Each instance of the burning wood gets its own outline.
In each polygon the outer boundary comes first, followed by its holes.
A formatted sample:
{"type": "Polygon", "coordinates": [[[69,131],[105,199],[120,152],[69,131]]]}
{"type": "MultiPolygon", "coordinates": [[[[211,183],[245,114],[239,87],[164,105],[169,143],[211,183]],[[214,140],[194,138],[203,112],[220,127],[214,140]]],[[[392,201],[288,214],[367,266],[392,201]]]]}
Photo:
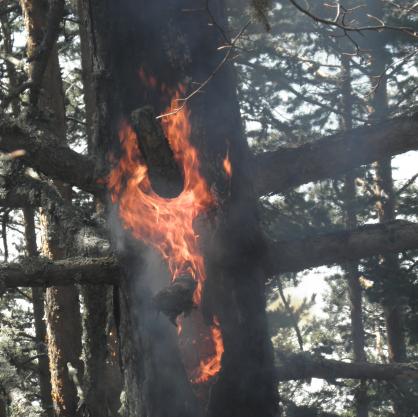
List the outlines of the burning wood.
{"type": "Polygon", "coordinates": [[[130,118],[131,124],[138,138],[138,145],[147,165],[149,177],[154,191],[162,197],[171,198],[178,196],[183,189],[183,176],[174,158],[173,152],[164,134],[162,127],[156,119],[153,109],[149,106],[144,106],[132,112],[130,118]]]}
{"type": "Polygon", "coordinates": [[[196,281],[189,275],[182,275],[175,279],[170,286],[162,290],[154,296],[153,300],[158,311],[160,311],[166,315],[175,326],[177,326],[176,319],[182,312],[185,316],[189,315],[193,308],[197,307],[193,301],[193,295],[197,285],[196,281]]]}
{"type": "MultiPolygon", "coordinates": [[[[131,116],[131,120],[123,123],[119,132],[121,147],[121,156],[106,179],[112,202],[118,204],[118,211],[123,227],[131,233],[133,237],[154,248],[166,263],[173,282],[171,286],[163,290],[154,297],[153,304],[160,311],[167,315],[174,325],[179,314],[190,314],[193,307],[201,304],[203,287],[206,277],[205,265],[198,234],[194,227],[195,220],[216,207],[217,202],[200,170],[198,152],[190,142],[191,128],[187,106],[181,111],[173,113],[171,109],[175,108],[183,87],[179,86],[178,91],[171,92],[171,103],[166,112],[171,114],[162,119],[162,128],[155,120],[152,109],[146,107],[135,111],[131,116]],[[173,196],[173,189],[180,193],[173,196]],[[168,193],[169,198],[161,196],[168,193]],[[178,172],[180,166],[182,175],[178,172]]],[[[180,336],[193,354],[193,358],[200,358],[188,370],[189,378],[197,383],[202,383],[215,376],[221,368],[221,358],[223,350],[223,343],[220,327],[215,325],[205,326],[202,319],[202,326],[197,329],[194,317],[189,323],[190,332],[186,338],[181,331],[180,336]]],[[[185,335],[188,323],[186,319],[184,323],[185,335]]],[[[196,313],[201,317],[201,310],[196,313]]]]}

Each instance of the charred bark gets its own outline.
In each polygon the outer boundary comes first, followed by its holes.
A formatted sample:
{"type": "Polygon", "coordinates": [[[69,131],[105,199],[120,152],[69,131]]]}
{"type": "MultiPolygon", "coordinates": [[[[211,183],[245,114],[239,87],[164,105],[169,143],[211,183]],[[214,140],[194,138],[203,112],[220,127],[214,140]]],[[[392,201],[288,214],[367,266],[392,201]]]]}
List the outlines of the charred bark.
{"type": "Polygon", "coordinates": [[[130,121],[134,129],[138,136],[138,144],[142,155],[147,164],[150,180],[153,188],[156,193],[164,197],[171,198],[176,197],[183,189],[183,181],[182,174],[174,159],[173,153],[170,147],[159,122],[151,106],[147,106],[133,111],[130,116],[130,121]]]}
{"type": "MultiPolygon", "coordinates": [[[[81,293],[84,305],[83,314],[83,323],[84,341],[83,348],[85,360],[84,380],[85,402],[91,417],[108,417],[117,416],[120,407],[121,379],[121,371],[119,365],[119,353],[113,344],[117,343],[115,336],[114,321],[112,314],[114,309],[112,293],[113,287],[105,285],[100,286],[89,284],[81,286],[81,293]]],[[[88,155],[92,157],[97,154],[97,144],[93,142],[94,111],[96,93],[93,87],[93,60],[88,37],[88,12],[82,7],[81,0],[77,1],[79,17],[81,22],[79,26],[81,53],[83,88],[85,106],[86,132],[88,147],[88,155]]],[[[80,250],[79,254],[88,257],[103,255],[103,245],[77,245],[80,250]]],[[[100,202],[95,199],[96,215],[100,217],[102,210],[100,202]]],[[[97,275],[92,275],[95,279],[97,275]]],[[[82,242],[86,240],[82,238],[82,242]]]]}
{"type": "MultiPolygon", "coordinates": [[[[179,355],[174,327],[162,315],[158,316],[152,305],[152,293],[148,285],[144,280],[144,263],[142,257],[143,250],[136,245],[132,246],[124,251],[123,263],[126,273],[120,281],[115,298],[116,322],[120,341],[124,391],[121,411],[123,415],[148,416],[179,416],[183,417],[199,415],[194,396],[188,383],[186,374],[179,355]]],[[[127,120],[131,112],[149,102],[138,102],[126,112],[121,112],[121,107],[125,106],[122,92],[114,93],[118,87],[112,81],[122,82],[118,75],[114,70],[113,60],[122,49],[129,55],[131,47],[136,47],[135,41],[126,44],[118,39],[115,29],[119,23],[120,13],[126,13],[130,16],[130,11],[126,4],[116,5],[93,1],[83,1],[83,8],[89,12],[89,35],[94,65],[96,98],[97,102],[95,117],[94,142],[105,157],[107,152],[116,148],[118,124],[123,116],[127,120]],[[122,43],[125,48],[119,48],[122,43]]],[[[127,63],[127,68],[137,74],[140,65],[134,69],[135,61],[135,53],[131,62],[127,63]]],[[[135,4],[135,14],[149,6],[135,4]]],[[[130,31],[132,27],[126,26],[125,30],[130,31]]],[[[128,84],[123,84],[124,90],[128,84]]]]}
{"type": "MultiPolygon", "coordinates": [[[[193,141],[200,149],[203,170],[211,186],[217,187],[225,200],[229,200],[220,214],[222,226],[218,238],[232,262],[213,257],[208,262],[208,271],[214,297],[220,302],[206,310],[209,321],[214,313],[219,316],[225,347],[222,371],[212,390],[208,415],[226,416],[231,415],[251,416],[255,415],[272,416],[276,414],[277,403],[271,348],[265,319],[264,284],[263,274],[252,245],[254,236],[259,236],[255,212],[255,200],[249,191],[251,184],[244,167],[251,156],[243,141],[241,124],[235,91],[235,82],[231,68],[227,63],[214,78],[203,95],[190,102],[193,141]],[[236,176],[229,191],[229,181],[221,168],[229,145],[236,176]],[[248,228],[243,239],[242,224],[246,224],[248,228]],[[246,368],[238,366],[238,361],[248,363],[246,368]],[[247,258],[245,265],[237,260],[247,258]],[[250,257],[246,257],[247,251],[252,252],[250,257]],[[227,198],[230,190],[233,198],[227,198]]],[[[189,14],[184,11],[197,8],[191,1],[149,2],[135,2],[127,0],[117,5],[89,2],[94,26],[93,38],[98,42],[98,61],[115,82],[111,89],[107,83],[106,89],[118,93],[118,97],[98,97],[100,109],[106,108],[105,113],[113,115],[113,119],[98,117],[108,134],[101,138],[102,149],[107,151],[115,147],[118,118],[127,118],[133,110],[146,104],[152,105],[159,114],[168,106],[170,97],[164,97],[161,93],[137,79],[140,66],[168,88],[175,89],[188,78],[201,83],[219,63],[224,52],[218,50],[221,40],[216,28],[208,26],[208,16],[201,12],[189,14]]],[[[169,330],[154,321],[154,330],[148,323],[151,292],[135,270],[142,270],[135,264],[132,252],[125,262],[129,279],[121,283],[121,333],[129,413],[168,416],[198,414],[190,396],[191,388],[186,377],[182,375],[178,354],[175,350],[175,339],[171,340],[169,330]],[[161,387],[176,391],[177,399],[173,404],[174,396],[162,395],[161,387]],[[164,341],[171,353],[161,352],[158,347],[164,341]],[[177,375],[177,388],[169,387],[172,376],[177,375]],[[139,316],[133,306],[135,297],[139,300],[139,316]],[[140,328],[135,340],[132,334],[134,324],[140,328]],[[163,372],[162,364],[172,371],[172,375],[163,372]],[[141,290],[136,289],[133,282],[135,275],[141,290]]],[[[220,22],[226,23],[221,1],[213,5],[220,22]]]]}

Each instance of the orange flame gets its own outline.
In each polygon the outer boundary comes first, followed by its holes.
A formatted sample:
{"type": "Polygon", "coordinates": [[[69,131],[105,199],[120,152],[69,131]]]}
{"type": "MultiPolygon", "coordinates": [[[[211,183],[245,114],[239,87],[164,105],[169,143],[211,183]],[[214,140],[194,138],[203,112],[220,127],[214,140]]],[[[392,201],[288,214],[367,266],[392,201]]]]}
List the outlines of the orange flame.
{"type": "MultiPolygon", "coordinates": [[[[172,111],[177,107],[177,101],[184,88],[180,87],[171,100],[171,106],[165,111],[171,115],[162,119],[162,126],[177,163],[183,169],[184,187],[180,195],[175,198],[163,198],[153,191],[148,174],[148,169],[142,157],[138,146],[136,133],[126,121],[122,123],[119,133],[122,155],[113,168],[107,179],[107,185],[110,191],[112,202],[119,204],[119,214],[124,228],[130,231],[134,237],[143,241],[157,250],[166,262],[173,280],[185,273],[190,274],[197,283],[194,299],[195,304],[200,304],[203,283],[206,277],[203,258],[198,245],[198,237],[193,228],[193,221],[216,203],[214,198],[199,170],[199,161],[197,151],[189,142],[191,130],[187,105],[180,111],[172,111]]],[[[201,368],[198,372],[200,381],[207,380],[219,371],[223,347],[221,332],[218,327],[212,327],[211,332],[216,355],[208,361],[201,361],[201,368]]],[[[139,72],[141,80],[155,86],[156,82],[154,78],[146,79],[144,71],[139,72]]]]}
{"type": "Polygon", "coordinates": [[[223,161],[223,166],[224,170],[228,177],[232,177],[232,165],[229,158],[229,153],[228,151],[223,161]]]}
{"type": "Polygon", "coordinates": [[[215,348],[215,355],[207,360],[202,360],[200,363],[198,376],[191,381],[194,383],[202,383],[207,381],[214,376],[220,371],[221,367],[221,360],[224,349],[222,336],[220,328],[216,318],[215,319],[215,325],[211,326],[211,333],[215,348]]]}

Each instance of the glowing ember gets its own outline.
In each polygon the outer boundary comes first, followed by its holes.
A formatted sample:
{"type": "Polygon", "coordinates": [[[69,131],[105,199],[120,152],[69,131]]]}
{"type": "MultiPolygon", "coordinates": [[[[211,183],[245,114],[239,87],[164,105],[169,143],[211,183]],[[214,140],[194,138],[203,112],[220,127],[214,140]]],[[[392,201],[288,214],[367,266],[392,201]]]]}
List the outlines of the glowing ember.
{"type": "MultiPolygon", "coordinates": [[[[205,277],[204,261],[198,246],[198,237],[193,228],[193,221],[216,203],[204,179],[200,174],[197,150],[189,142],[190,133],[189,112],[185,105],[182,111],[172,112],[176,107],[180,89],[173,96],[170,106],[165,113],[173,113],[162,119],[162,126],[177,163],[183,170],[184,182],[183,192],[175,198],[163,198],[153,191],[148,175],[148,170],[138,147],[136,133],[126,121],[122,123],[119,133],[122,152],[122,156],[111,171],[107,181],[113,203],[118,203],[120,216],[124,228],[130,231],[134,237],[143,241],[157,250],[166,262],[173,280],[184,274],[190,274],[197,283],[193,299],[196,304],[200,304],[202,288],[205,277]]],[[[196,382],[206,381],[220,370],[220,361],[223,350],[222,338],[219,326],[212,326],[211,331],[215,354],[213,358],[201,361],[196,382]]],[[[148,82],[153,88],[156,84],[156,80],[152,78],[148,82]]],[[[144,81],[147,77],[140,70],[140,79],[144,81]]]]}

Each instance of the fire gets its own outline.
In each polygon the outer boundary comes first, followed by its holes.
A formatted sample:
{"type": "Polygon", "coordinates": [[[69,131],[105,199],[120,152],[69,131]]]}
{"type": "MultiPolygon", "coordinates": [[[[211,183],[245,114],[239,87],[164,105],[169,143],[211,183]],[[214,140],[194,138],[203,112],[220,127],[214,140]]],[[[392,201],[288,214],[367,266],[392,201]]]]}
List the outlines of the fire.
{"type": "Polygon", "coordinates": [[[232,166],[229,157],[229,152],[227,152],[226,156],[223,161],[223,166],[224,170],[228,177],[232,177],[232,166]]]}
{"type": "MultiPolygon", "coordinates": [[[[170,107],[165,111],[171,115],[162,118],[162,126],[177,163],[183,170],[184,188],[176,198],[163,198],[153,191],[148,174],[148,169],[142,157],[138,146],[136,133],[126,121],[121,124],[119,138],[121,144],[122,156],[115,164],[107,179],[107,183],[113,203],[118,203],[119,213],[123,227],[131,232],[134,237],[141,240],[158,251],[166,262],[173,280],[184,274],[190,274],[197,283],[194,299],[195,304],[200,304],[203,283],[206,277],[203,257],[199,249],[198,237],[193,228],[194,220],[216,204],[216,202],[199,170],[198,152],[189,142],[191,130],[187,105],[180,111],[175,111],[180,93],[184,89],[180,88],[173,96],[170,107]]],[[[215,354],[213,358],[201,361],[197,382],[203,382],[220,371],[220,361],[223,350],[222,336],[218,326],[212,326],[211,331],[215,354]]],[[[153,78],[148,83],[155,87],[157,81],[153,78]]],[[[140,72],[140,78],[144,81],[146,77],[144,72],[140,72]]]]}
{"type": "Polygon", "coordinates": [[[202,360],[200,363],[198,376],[192,381],[195,383],[200,383],[208,381],[212,377],[216,375],[221,369],[221,360],[224,349],[221,331],[219,327],[219,324],[215,318],[215,325],[211,327],[211,331],[212,339],[214,343],[215,347],[215,354],[213,357],[206,360],[202,360]]]}

